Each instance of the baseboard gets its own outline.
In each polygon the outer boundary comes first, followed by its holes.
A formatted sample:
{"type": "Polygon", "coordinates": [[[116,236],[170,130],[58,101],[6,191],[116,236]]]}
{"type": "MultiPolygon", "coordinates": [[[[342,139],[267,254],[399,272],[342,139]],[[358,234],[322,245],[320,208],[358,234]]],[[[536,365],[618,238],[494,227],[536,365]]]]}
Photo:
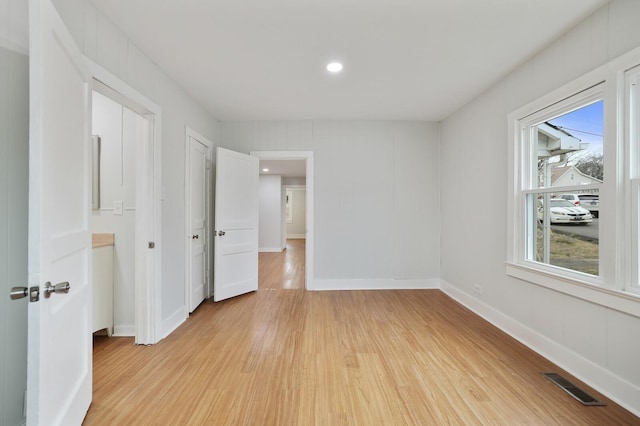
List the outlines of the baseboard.
{"type": "Polygon", "coordinates": [[[576,377],[640,418],[640,388],[626,381],[607,370],[536,331],[527,327],[510,317],[445,281],[440,279],[440,289],[449,296],[506,333],[576,377]]]}
{"type": "Polygon", "coordinates": [[[306,235],[304,234],[287,234],[286,237],[286,239],[306,239],[306,235]]]}
{"type": "Polygon", "coordinates": [[[185,309],[181,308],[172,314],[167,318],[162,320],[161,333],[161,339],[163,339],[173,332],[176,329],[186,320],[185,309]]]}
{"type": "Polygon", "coordinates": [[[413,289],[436,289],[440,288],[440,281],[437,279],[314,279],[312,290],[320,291],[333,290],[390,290],[413,289]]]}
{"type": "Polygon", "coordinates": [[[258,252],[281,252],[284,250],[281,248],[259,248],[258,252]]]}
{"type": "Polygon", "coordinates": [[[135,325],[115,325],[113,330],[113,334],[112,335],[116,337],[135,337],[135,325]]]}

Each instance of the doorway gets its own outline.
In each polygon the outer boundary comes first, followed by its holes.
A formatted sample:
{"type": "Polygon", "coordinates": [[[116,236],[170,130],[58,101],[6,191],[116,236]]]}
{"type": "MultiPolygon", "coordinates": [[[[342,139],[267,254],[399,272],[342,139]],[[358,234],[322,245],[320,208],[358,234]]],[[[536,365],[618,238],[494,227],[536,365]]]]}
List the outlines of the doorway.
{"type": "MultiPolygon", "coordinates": [[[[314,290],[313,279],[313,204],[314,185],[313,172],[313,152],[307,151],[254,151],[249,154],[259,158],[261,164],[260,169],[262,175],[270,174],[274,175],[286,173],[278,171],[279,166],[286,170],[297,163],[303,167],[303,174],[298,173],[298,177],[304,176],[304,180],[290,180],[283,185],[281,180],[280,188],[281,192],[280,199],[281,203],[280,212],[281,227],[280,236],[280,244],[281,250],[288,246],[286,235],[286,186],[300,188],[300,184],[304,181],[305,195],[305,222],[306,228],[302,246],[299,241],[297,249],[304,251],[304,288],[308,290],[314,290]],[[262,170],[270,169],[266,172],[262,170]]],[[[262,258],[259,267],[263,267],[262,258]]],[[[264,251],[275,251],[268,249],[264,251]]]]}
{"type": "Polygon", "coordinates": [[[109,336],[136,336],[135,318],[136,272],[139,267],[136,263],[136,227],[138,223],[138,199],[136,177],[140,156],[139,149],[147,136],[144,128],[149,125],[144,117],[109,96],[110,91],[100,84],[96,84],[92,99],[93,169],[93,188],[91,226],[93,237],[93,332],[105,330],[109,336]]]}
{"type": "MultiPolygon", "coordinates": [[[[135,344],[155,344],[162,338],[160,315],[160,200],[161,196],[160,177],[160,108],[142,95],[98,65],[87,60],[94,78],[93,85],[96,102],[109,105],[117,123],[115,132],[109,128],[109,121],[100,124],[106,128],[94,128],[93,133],[113,133],[112,147],[107,147],[108,142],[103,137],[99,147],[94,145],[94,163],[103,165],[93,170],[94,185],[99,195],[93,198],[92,217],[92,231],[114,235],[113,255],[114,336],[135,336],[135,344]],[[112,184],[105,184],[111,178],[112,184]]],[[[93,120],[94,127],[99,124],[100,119],[95,110],[93,120]]]]}

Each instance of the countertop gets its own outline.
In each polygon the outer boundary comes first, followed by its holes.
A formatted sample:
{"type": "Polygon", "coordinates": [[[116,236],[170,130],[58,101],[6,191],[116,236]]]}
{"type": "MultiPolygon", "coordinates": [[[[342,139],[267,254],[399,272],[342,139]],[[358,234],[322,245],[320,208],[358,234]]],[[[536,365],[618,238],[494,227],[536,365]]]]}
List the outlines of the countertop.
{"type": "Polygon", "coordinates": [[[108,246],[114,246],[114,234],[110,233],[93,233],[92,236],[92,248],[96,248],[108,246]]]}

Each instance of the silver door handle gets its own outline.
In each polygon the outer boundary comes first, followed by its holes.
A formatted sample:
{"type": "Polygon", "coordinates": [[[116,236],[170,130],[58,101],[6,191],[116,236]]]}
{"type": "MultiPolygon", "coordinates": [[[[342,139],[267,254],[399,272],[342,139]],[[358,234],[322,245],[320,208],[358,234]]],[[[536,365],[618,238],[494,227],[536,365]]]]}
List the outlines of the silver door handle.
{"type": "Polygon", "coordinates": [[[70,287],[69,282],[62,282],[52,286],[50,282],[46,282],[44,290],[44,297],[49,298],[52,293],[61,294],[65,294],[69,293],[70,287]]]}

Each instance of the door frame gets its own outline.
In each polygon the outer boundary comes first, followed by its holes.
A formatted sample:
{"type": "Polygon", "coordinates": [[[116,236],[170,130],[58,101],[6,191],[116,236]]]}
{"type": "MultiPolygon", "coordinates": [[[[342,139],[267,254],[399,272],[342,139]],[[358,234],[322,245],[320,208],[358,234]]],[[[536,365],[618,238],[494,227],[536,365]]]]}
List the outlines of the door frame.
{"type": "Polygon", "coordinates": [[[206,169],[206,201],[207,211],[206,216],[207,224],[205,228],[206,244],[205,244],[207,268],[206,282],[207,288],[206,292],[207,298],[211,296],[213,291],[212,286],[212,237],[211,231],[213,203],[213,152],[214,146],[213,142],[188,126],[186,126],[185,137],[185,212],[184,220],[185,238],[185,278],[184,291],[185,295],[184,312],[184,318],[188,318],[190,306],[190,285],[192,277],[191,264],[192,251],[190,241],[191,233],[190,174],[190,137],[203,144],[207,149],[207,157],[210,167],[206,169]]]}
{"type": "Polygon", "coordinates": [[[140,154],[136,169],[136,206],[135,235],[136,239],[135,258],[135,344],[154,344],[163,338],[161,331],[161,206],[161,107],[99,65],[85,57],[94,81],[94,89],[134,111],[146,119],[148,123],[147,136],[142,147],[138,147],[136,153],[140,154]],[[154,242],[155,247],[151,251],[149,243],[154,242]]]}
{"type": "Polygon", "coordinates": [[[305,290],[316,290],[313,279],[314,243],[314,170],[314,161],[313,151],[251,151],[250,155],[258,157],[261,160],[305,160],[306,170],[306,226],[307,230],[306,234],[305,251],[305,290]]]}

